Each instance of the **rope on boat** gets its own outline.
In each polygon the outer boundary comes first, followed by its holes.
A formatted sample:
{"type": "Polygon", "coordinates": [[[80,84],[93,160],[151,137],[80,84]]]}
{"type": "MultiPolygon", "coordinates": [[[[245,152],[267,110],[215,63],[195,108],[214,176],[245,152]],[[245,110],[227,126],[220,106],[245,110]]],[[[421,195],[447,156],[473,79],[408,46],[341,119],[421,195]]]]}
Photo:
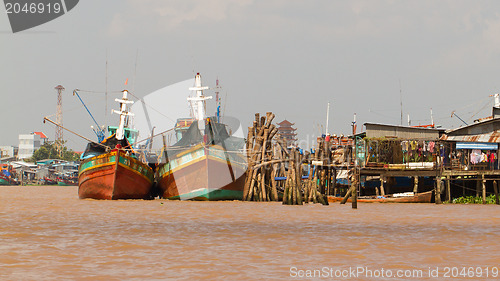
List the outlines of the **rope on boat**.
{"type": "Polygon", "coordinates": [[[142,140],[134,142],[134,143],[130,145],[133,146],[137,144],[153,138],[166,133],[175,129],[176,128],[172,128],[167,130],[154,135],[142,140]]]}
{"type": "MultiPolygon", "coordinates": [[[[104,94],[107,92],[100,91],[86,90],[78,89],[74,89],[77,91],[81,92],[92,93],[104,94]]],[[[108,91],[107,93],[109,94],[110,93],[114,94],[115,93],[121,93],[121,91],[108,91]]]]}
{"type": "Polygon", "coordinates": [[[143,104],[151,109],[157,113],[170,120],[171,121],[175,122],[175,120],[164,114],[150,105],[146,103],[143,99],[136,96],[132,93],[129,91],[128,93],[139,101],[143,102],[143,104]]]}
{"type": "Polygon", "coordinates": [[[105,145],[98,142],[96,142],[85,137],[73,131],[66,128],[59,124],[58,124],[46,117],[44,117],[43,122],[47,121],[75,135],[89,142],[91,142],[102,146],[106,148],[111,149],[110,147],[105,145]]]}

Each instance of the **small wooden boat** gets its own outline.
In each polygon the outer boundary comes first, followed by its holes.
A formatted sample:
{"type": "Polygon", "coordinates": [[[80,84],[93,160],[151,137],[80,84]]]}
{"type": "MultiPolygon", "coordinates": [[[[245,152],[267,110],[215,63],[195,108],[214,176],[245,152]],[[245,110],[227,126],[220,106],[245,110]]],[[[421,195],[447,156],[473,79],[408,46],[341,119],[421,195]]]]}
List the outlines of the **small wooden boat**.
{"type": "Polygon", "coordinates": [[[12,177],[13,170],[12,166],[8,164],[0,164],[0,185],[19,185],[19,182],[15,179],[12,177]]]}
{"type": "Polygon", "coordinates": [[[0,185],[11,185],[11,181],[10,177],[5,175],[0,172],[0,185]]]}
{"type": "Polygon", "coordinates": [[[120,114],[120,124],[116,130],[109,131],[112,135],[100,143],[89,143],[86,150],[82,156],[83,159],[80,165],[78,174],[79,198],[106,199],[149,199],[154,177],[153,169],[138,159],[129,142],[128,138],[135,139],[137,132],[126,127],[127,119],[130,114],[127,109],[127,104],[133,103],[127,99],[127,91],[124,90],[122,100],[117,100],[121,105],[120,111],[113,111],[120,114]]]}
{"type": "Polygon", "coordinates": [[[78,180],[75,178],[59,178],[59,177],[56,179],[57,185],[62,186],[73,186],[78,185],[78,180]]]}
{"type": "MultiPolygon", "coordinates": [[[[392,195],[383,196],[375,197],[377,196],[365,197],[358,197],[357,202],[364,203],[431,203],[433,191],[427,191],[429,192],[417,193],[412,195],[408,195],[398,196],[396,193],[396,196],[392,195]]],[[[328,196],[328,201],[332,203],[338,202],[342,202],[343,197],[328,196]]],[[[351,202],[350,197],[346,202],[351,202]]]]}
{"type": "MultiPolygon", "coordinates": [[[[57,179],[52,179],[48,177],[44,177],[43,180],[43,184],[46,185],[58,185],[57,179]]],[[[77,184],[78,183],[74,184],[77,185],[77,184]]]]}

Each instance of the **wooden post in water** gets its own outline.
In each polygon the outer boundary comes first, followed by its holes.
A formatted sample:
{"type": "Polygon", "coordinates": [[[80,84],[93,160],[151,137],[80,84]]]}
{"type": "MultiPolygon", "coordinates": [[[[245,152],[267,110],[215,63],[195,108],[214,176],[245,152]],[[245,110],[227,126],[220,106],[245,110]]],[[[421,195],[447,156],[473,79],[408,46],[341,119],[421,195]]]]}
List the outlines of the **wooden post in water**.
{"type": "Polygon", "coordinates": [[[486,181],[484,177],[484,173],[482,176],[482,200],[483,204],[486,204],[486,181]]]}
{"type": "Polygon", "coordinates": [[[333,196],[336,196],[338,194],[338,190],[336,182],[337,182],[337,178],[336,177],[337,173],[337,169],[334,168],[333,171],[333,178],[332,182],[333,192],[333,196]]]}
{"type": "Polygon", "coordinates": [[[276,182],[275,178],[277,175],[277,168],[278,164],[273,164],[271,175],[271,180],[270,178],[271,184],[271,194],[270,192],[271,198],[270,196],[271,201],[278,201],[277,185],[276,182]]]}
{"type": "Polygon", "coordinates": [[[380,188],[380,194],[381,196],[385,196],[385,192],[384,187],[385,176],[382,176],[381,174],[380,179],[381,183],[380,188]]]}
{"type": "Polygon", "coordinates": [[[321,194],[325,194],[326,192],[326,171],[323,166],[320,174],[320,190],[319,190],[321,194]]]}
{"type": "Polygon", "coordinates": [[[448,203],[451,203],[452,199],[451,198],[451,180],[450,176],[447,176],[446,185],[446,199],[448,203]]]}
{"type": "Polygon", "coordinates": [[[340,203],[341,204],[345,204],[347,201],[349,197],[351,197],[352,192],[352,188],[353,187],[349,188],[346,194],[340,203]]]}
{"type": "Polygon", "coordinates": [[[465,184],[462,184],[462,196],[465,197],[465,188],[466,190],[465,184]]]}
{"type": "Polygon", "coordinates": [[[352,187],[352,198],[351,196],[352,204],[352,209],[357,209],[357,195],[359,180],[358,176],[359,176],[357,167],[356,166],[353,174],[352,187]]]}
{"type": "Polygon", "coordinates": [[[441,204],[441,189],[442,181],[440,176],[439,176],[437,177],[436,178],[435,196],[435,203],[437,204],[441,204]]]}
{"type": "Polygon", "coordinates": [[[302,157],[300,154],[299,150],[295,150],[295,161],[294,166],[295,164],[296,178],[296,185],[297,199],[296,203],[299,205],[303,205],[302,193],[301,195],[302,175],[302,157]]]}
{"type": "Polygon", "coordinates": [[[500,205],[500,203],[498,191],[497,181],[495,180],[493,181],[493,185],[495,196],[495,203],[498,205],[500,205]]]}
{"type": "Polygon", "coordinates": [[[356,168],[354,168],[349,171],[350,175],[348,177],[350,180],[351,184],[346,193],[344,197],[340,203],[341,204],[345,204],[350,197],[352,203],[352,199],[354,190],[353,185],[354,187],[354,182],[355,174],[354,169],[356,168]]]}
{"type": "Polygon", "coordinates": [[[418,176],[414,176],[414,186],[413,191],[414,193],[418,193],[418,192],[419,177],[418,176]]]}
{"type": "Polygon", "coordinates": [[[476,197],[479,197],[480,195],[480,181],[481,180],[477,179],[476,184],[476,197]]]}

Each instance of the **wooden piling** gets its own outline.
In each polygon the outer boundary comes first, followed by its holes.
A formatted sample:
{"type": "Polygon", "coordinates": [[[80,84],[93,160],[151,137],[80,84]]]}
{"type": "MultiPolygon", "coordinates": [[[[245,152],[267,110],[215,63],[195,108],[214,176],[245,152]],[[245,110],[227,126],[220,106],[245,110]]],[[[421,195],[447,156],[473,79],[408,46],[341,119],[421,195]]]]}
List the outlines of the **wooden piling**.
{"type": "Polygon", "coordinates": [[[274,164],[272,169],[271,176],[271,180],[270,178],[271,184],[271,188],[270,197],[271,201],[278,201],[277,185],[275,179],[275,178],[277,174],[277,165],[279,164],[274,164]]]}
{"type": "Polygon", "coordinates": [[[451,190],[451,179],[448,175],[446,182],[446,200],[448,203],[452,203],[451,190]]]}
{"type": "Polygon", "coordinates": [[[384,176],[380,176],[381,185],[380,186],[380,194],[381,196],[385,196],[384,184],[385,178],[384,176]]]}
{"type": "Polygon", "coordinates": [[[347,192],[344,197],[340,203],[341,204],[345,204],[349,198],[350,196],[351,198],[352,188],[353,187],[349,188],[347,192]]]}
{"type": "Polygon", "coordinates": [[[441,183],[442,181],[440,176],[439,176],[437,177],[436,178],[435,196],[435,203],[437,204],[441,204],[441,183]]]}
{"type": "Polygon", "coordinates": [[[337,196],[338,192],[337,183],[337,170],[335,169],[333,169],[333,178],[332,182],[333,188],[333,196],[337,196]]]}
{"type": "Polygon", "coordinates": [[[357,209],[357,201],[358,183],[359,183],[358,179],[358,175],[359,175],[357,170],[355,167],[355,172],[353,173],[352,186],[352,195],[351,193],[352,207],[353,209],[357,209]]]}
{"type": "Polygon", "coordinates": [[[320,192],[321,194],[325,194],[326,190],[326,170],[324,169],[322,169],[320,175],[320,192]]]}
{"type": "Polygon", "coordinates": [[[500,205],[500,203],[498,191],[497,181],[495,180],[493,181],[493,185],[495,196],[495,203],[498,205],[500,205]]]}
{"type": "Polygon", "coordinates": [[[486,204],[486,181],[484,177],[484,173],[482,176],[482,203],[485,204],[486,204]]]}
{"type": "Polygon", "coordinates": [[[477,179],[476,184],[476,197],[479,197],[480,195],[480,186],[481,184],[479,179],[477,179]]]}
{"type": "Polygon", "coordinates": [[[419,177],[418,176],[414,176],[414,186],[413,191],[414,193],[418,193],[418,192],[419,177]]]}
{"type": "Polygon", "coordinates": [[[331,185],[332,169],[330,168],[329,167],[327,171],[326,188],[326,195],[331,195],[331,185]]]}

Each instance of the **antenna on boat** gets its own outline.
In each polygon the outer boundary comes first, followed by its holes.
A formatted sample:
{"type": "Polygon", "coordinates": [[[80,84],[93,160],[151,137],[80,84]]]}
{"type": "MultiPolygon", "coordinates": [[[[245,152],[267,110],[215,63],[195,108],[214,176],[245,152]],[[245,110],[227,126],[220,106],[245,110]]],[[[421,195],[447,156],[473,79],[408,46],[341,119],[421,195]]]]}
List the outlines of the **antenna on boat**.
{"type": "MultiPolygon", "coordinates": [[[[127,94],[128,96],[128,91],[126,90],[122,90],[123,94],[122,99],[115,99],[115,101],[120,102],[120,111],[114,110],[113,109],[112,113],[120,114],[120,121],[119,126],[116,132],[116,139],[121,140],[123,139],[125,134],[124,131],[126,124],[128,121],[128,116],[133,116],[134,114],[130,112],[128,112],[128,104],[133,104],[134,102],[128,99],[127,94]]],[[[128,78],[127,81],[128,83],[128,78]]]]}
{"type": "Polygon", "coordinates": [[[105,77],[105,115],[104,120],[105,124],[107,123],[108,105],[107,107],[108,99],[108,55],[107,50],[106,48],[106,52],[105,77]]]}
{"type": "Polygon", "coordinates": [[[216,110],[217,122],[220,122],[220,110],[221,104],[220,102],[219,91],[221,87],[219,85],[219,80],[217,76],[216,83],[216,88],[215,86],[216,92],[216,110]]]}
{"type": "Polygon", "coordinates": [[[223,109],[222,117],[224,118],[225,116],[225,112],[227,102],[228,104],[227,100],[228,102],[227,96],[227,92],[226,90],[224,101],[225,101],[223,109]]]}
{"type": "Polygon", "coordinates": [[[355,135],[357,130],[356,117],[356,113],[354,113],[353,122],[352,121],[353,136],[355,135]]]}
{"type": "Polygon", "coordinates": [[[132,90],[134,91],[132,92],[135,92],[136,78],[137,65],[138,55],[138,48],[136,51],[136,57],[134,71],[133,86],[132,90]]]}
{"type": "MultiPolygon", "coordinates": [[[[205,119],[205,101],[209,99],[212,99],[212,96],[205,96],[203,95],[203,91],[209,89],[209,87],[206,87],[202,86],[201,77],[201,76],[198,72],[195,77],[195,85],[194,87],[190,87],[189,90],[194,91],[196,91],[196,96],[194,97],[187,97],[188,101],[190,101],[194,116],[197,121],[201,121],[205,119]]],[[[199,122],[198,125],[202,125],[204,129],[204,122],[199,122]]],[[[202,129],[202,127],[199,128],[202,129]]]]}
{"type": "Polygon", "coordinates": [[[497,94],[490,95],[490,97],[494,97],[494,107],[500,108],[500,94],[496,93],[497,94]]]}

